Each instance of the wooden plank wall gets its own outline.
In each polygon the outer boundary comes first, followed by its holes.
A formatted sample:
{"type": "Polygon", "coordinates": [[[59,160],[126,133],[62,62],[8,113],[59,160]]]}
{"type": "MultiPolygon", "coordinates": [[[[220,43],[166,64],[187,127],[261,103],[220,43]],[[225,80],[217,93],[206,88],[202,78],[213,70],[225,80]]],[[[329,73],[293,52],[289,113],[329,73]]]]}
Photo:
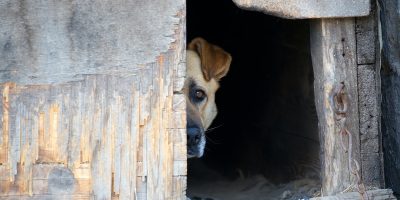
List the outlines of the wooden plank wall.
{"type": "Polygon", "coordinates": [[[0,141],[0,199],[15,198],[26,199],[60,198],[75,199],[184,199],[186,187],[186,120],[184,96],[181,92],[183,86],[185,73],[185,2],[172,0],[159,2],[142,0],[130,2],[121,0],[115,1],[39,1],[8,0],[0,2],[0,77],[1,84],[0,141]]]}

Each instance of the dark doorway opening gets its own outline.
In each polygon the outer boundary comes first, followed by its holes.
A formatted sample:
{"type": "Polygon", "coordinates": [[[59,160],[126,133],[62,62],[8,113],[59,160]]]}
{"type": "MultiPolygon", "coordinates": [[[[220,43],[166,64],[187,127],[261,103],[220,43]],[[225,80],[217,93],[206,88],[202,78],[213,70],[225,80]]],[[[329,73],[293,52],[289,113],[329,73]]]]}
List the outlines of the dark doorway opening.
{"type": "Polygon", "coordinates": [[[216,95],[218,114],[207,134],[207,144],[204,157],[200,159],[189,159],[188,196],[206,196],[221,199],[266,199],[275,197],[290,199],[309,197],[319,192],[319,140],[313,90],[313,76],[309,43],[309,22],[305,20],[290,20],[273,17],[258,12],[242,10],[229,0],[214,1],[210,0],[187,0],[187,42],[196,37],[201,37],[223,48],[232,55],[233,61],[228,75],[222,79],[221,86],[216,95]],[[290,191],[293,184],[306,184],[306,188],[296,186],[298,191],[290,191]],[[306,179],[306,183],[293,182],[306,179]],[[250,198],[251,193],[259,193],[250,198]]]}

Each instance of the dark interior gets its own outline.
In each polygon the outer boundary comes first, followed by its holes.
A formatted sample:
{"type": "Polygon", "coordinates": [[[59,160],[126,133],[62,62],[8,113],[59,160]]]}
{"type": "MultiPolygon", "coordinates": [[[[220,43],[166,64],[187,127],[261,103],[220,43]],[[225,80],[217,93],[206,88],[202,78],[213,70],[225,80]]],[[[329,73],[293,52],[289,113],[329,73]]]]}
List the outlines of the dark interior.
{"type": "Polygon", "coordinates": [[[216,102],[218,109],[218,115],[207,132],[207,144],[205,154],[202,159],[189,159],[188,194],[195,186],[198,180],[207,179],[207,175],[215,177],[212,173],[228,180],[233,180],[260,175],[275,184],[285,183],[297,179],[310,176],[317,177],[319,168],[319,146],[317,124],[317,118],[314,104],[313,83],[313,75],[309,45],[309,24],[307,20],[291,20],[274,17],[258,12],[239,9],[231,0],[187,0],[187,39],[188,43],[195,37],[202,37],[211,43],[218,45],[231,54],[233,59],[228,75],[222,79],[220,88],[216,95],[216,102]]]}

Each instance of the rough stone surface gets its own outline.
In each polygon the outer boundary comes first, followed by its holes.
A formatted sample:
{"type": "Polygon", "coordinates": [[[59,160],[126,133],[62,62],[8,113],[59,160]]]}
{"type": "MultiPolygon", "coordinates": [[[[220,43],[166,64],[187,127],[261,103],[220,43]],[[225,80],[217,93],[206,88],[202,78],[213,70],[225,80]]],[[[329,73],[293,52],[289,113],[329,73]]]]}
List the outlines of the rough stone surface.
{"type": "Polygon", "coordinates": [[[369,14],[370,8],[370,0],[334,0],[336,1],[328,0],[233,0],[238,6],[244,9],[253,10],[263,12],[267,14],[285,18],[291,18],[295,19],[304,18],[322,18],[345,17],[365,16],[369,14]]]}
{"type": "Polygon", "coordinates": [[[361,154],[362,170],[362,177],[367,190],[373,189],[377,189],[383,187],[381,186],[382,180],[382,169],[380,163],[381,158],[381,154],[377,153],[369,153],[367,154],[361,154]]]}
{"type": "Polygon", "coordinates": [[[375,78],[375,65],[359,65],[358,68],[358,84],[359,102],[360,124],[361,153],[379,153],[379,134],[378,117],[379,117],[377,101],[377,94],[375,78]]]}
{"type": "Polygon", "coordinates": [[[356,27],[357,49],[357,63],[360,64],[370,64],[375,63],[375,59],[376,55],[375,55],[377,40],[377,26],[376,19],[377,19],[375,6],[374,5],[370,15],[366,17],[360,17],[356,19],[356,27]]]}

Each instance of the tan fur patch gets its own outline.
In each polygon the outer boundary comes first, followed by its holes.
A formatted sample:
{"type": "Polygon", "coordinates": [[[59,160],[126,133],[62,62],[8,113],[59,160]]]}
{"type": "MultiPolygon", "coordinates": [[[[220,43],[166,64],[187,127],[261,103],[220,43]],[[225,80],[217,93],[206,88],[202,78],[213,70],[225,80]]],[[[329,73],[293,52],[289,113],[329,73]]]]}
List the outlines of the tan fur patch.
{"type": "Polygon", "coordinates": [[[201,38],[195,38],[189,43],[188,49],[194,51],[199,55],[201,62],[201,70],[206,81],[210,81],[208,80],[214,79],[218,81],[227,74],[232,60],[231,55],[218,46],[209,43],[205,40],[201,38]]]}
{"type": "MultiPolygon", "coordinates": [[[[210,126],[217,113],[217,110],[215,102],[215,93],[219,87],[219,83],[213,78],[207,81],[203,75],[201,68],[201,62],[200,58],[196,52],[187,49],[187,72],[186,76],[193,80],[198,85],[204,90],[207,96],[207,101],[200,105],[199,109],[203,125],[205,130],[210,126]]],[[[189,79],[185,80],[189,82],[189,79]]],[[[184,83],[187,85],[190,83],[184,83]]],[[[189,88],[185,87],[187,89],[189,88]]],[[[188,95],[188,90],[187,93],[188,95]]]]}
{"type": "Polygon", "coordinates": [[[186,77],[184,89],[187,105],[186,109],[187,113],[188,154],[188,158],[195,157],[200,157],[203,155],[206,142],[205,136],[205,132],[209,127],[217,114],[217,108],[215,102],[215,94],[219,87],[218,81],[227,74],[231,61],[231,57],[229,54],[219,47],[211,44],[201,38],[196,38],[189,44],[189,48],[187,51],[187,63],[186,77]]]}

